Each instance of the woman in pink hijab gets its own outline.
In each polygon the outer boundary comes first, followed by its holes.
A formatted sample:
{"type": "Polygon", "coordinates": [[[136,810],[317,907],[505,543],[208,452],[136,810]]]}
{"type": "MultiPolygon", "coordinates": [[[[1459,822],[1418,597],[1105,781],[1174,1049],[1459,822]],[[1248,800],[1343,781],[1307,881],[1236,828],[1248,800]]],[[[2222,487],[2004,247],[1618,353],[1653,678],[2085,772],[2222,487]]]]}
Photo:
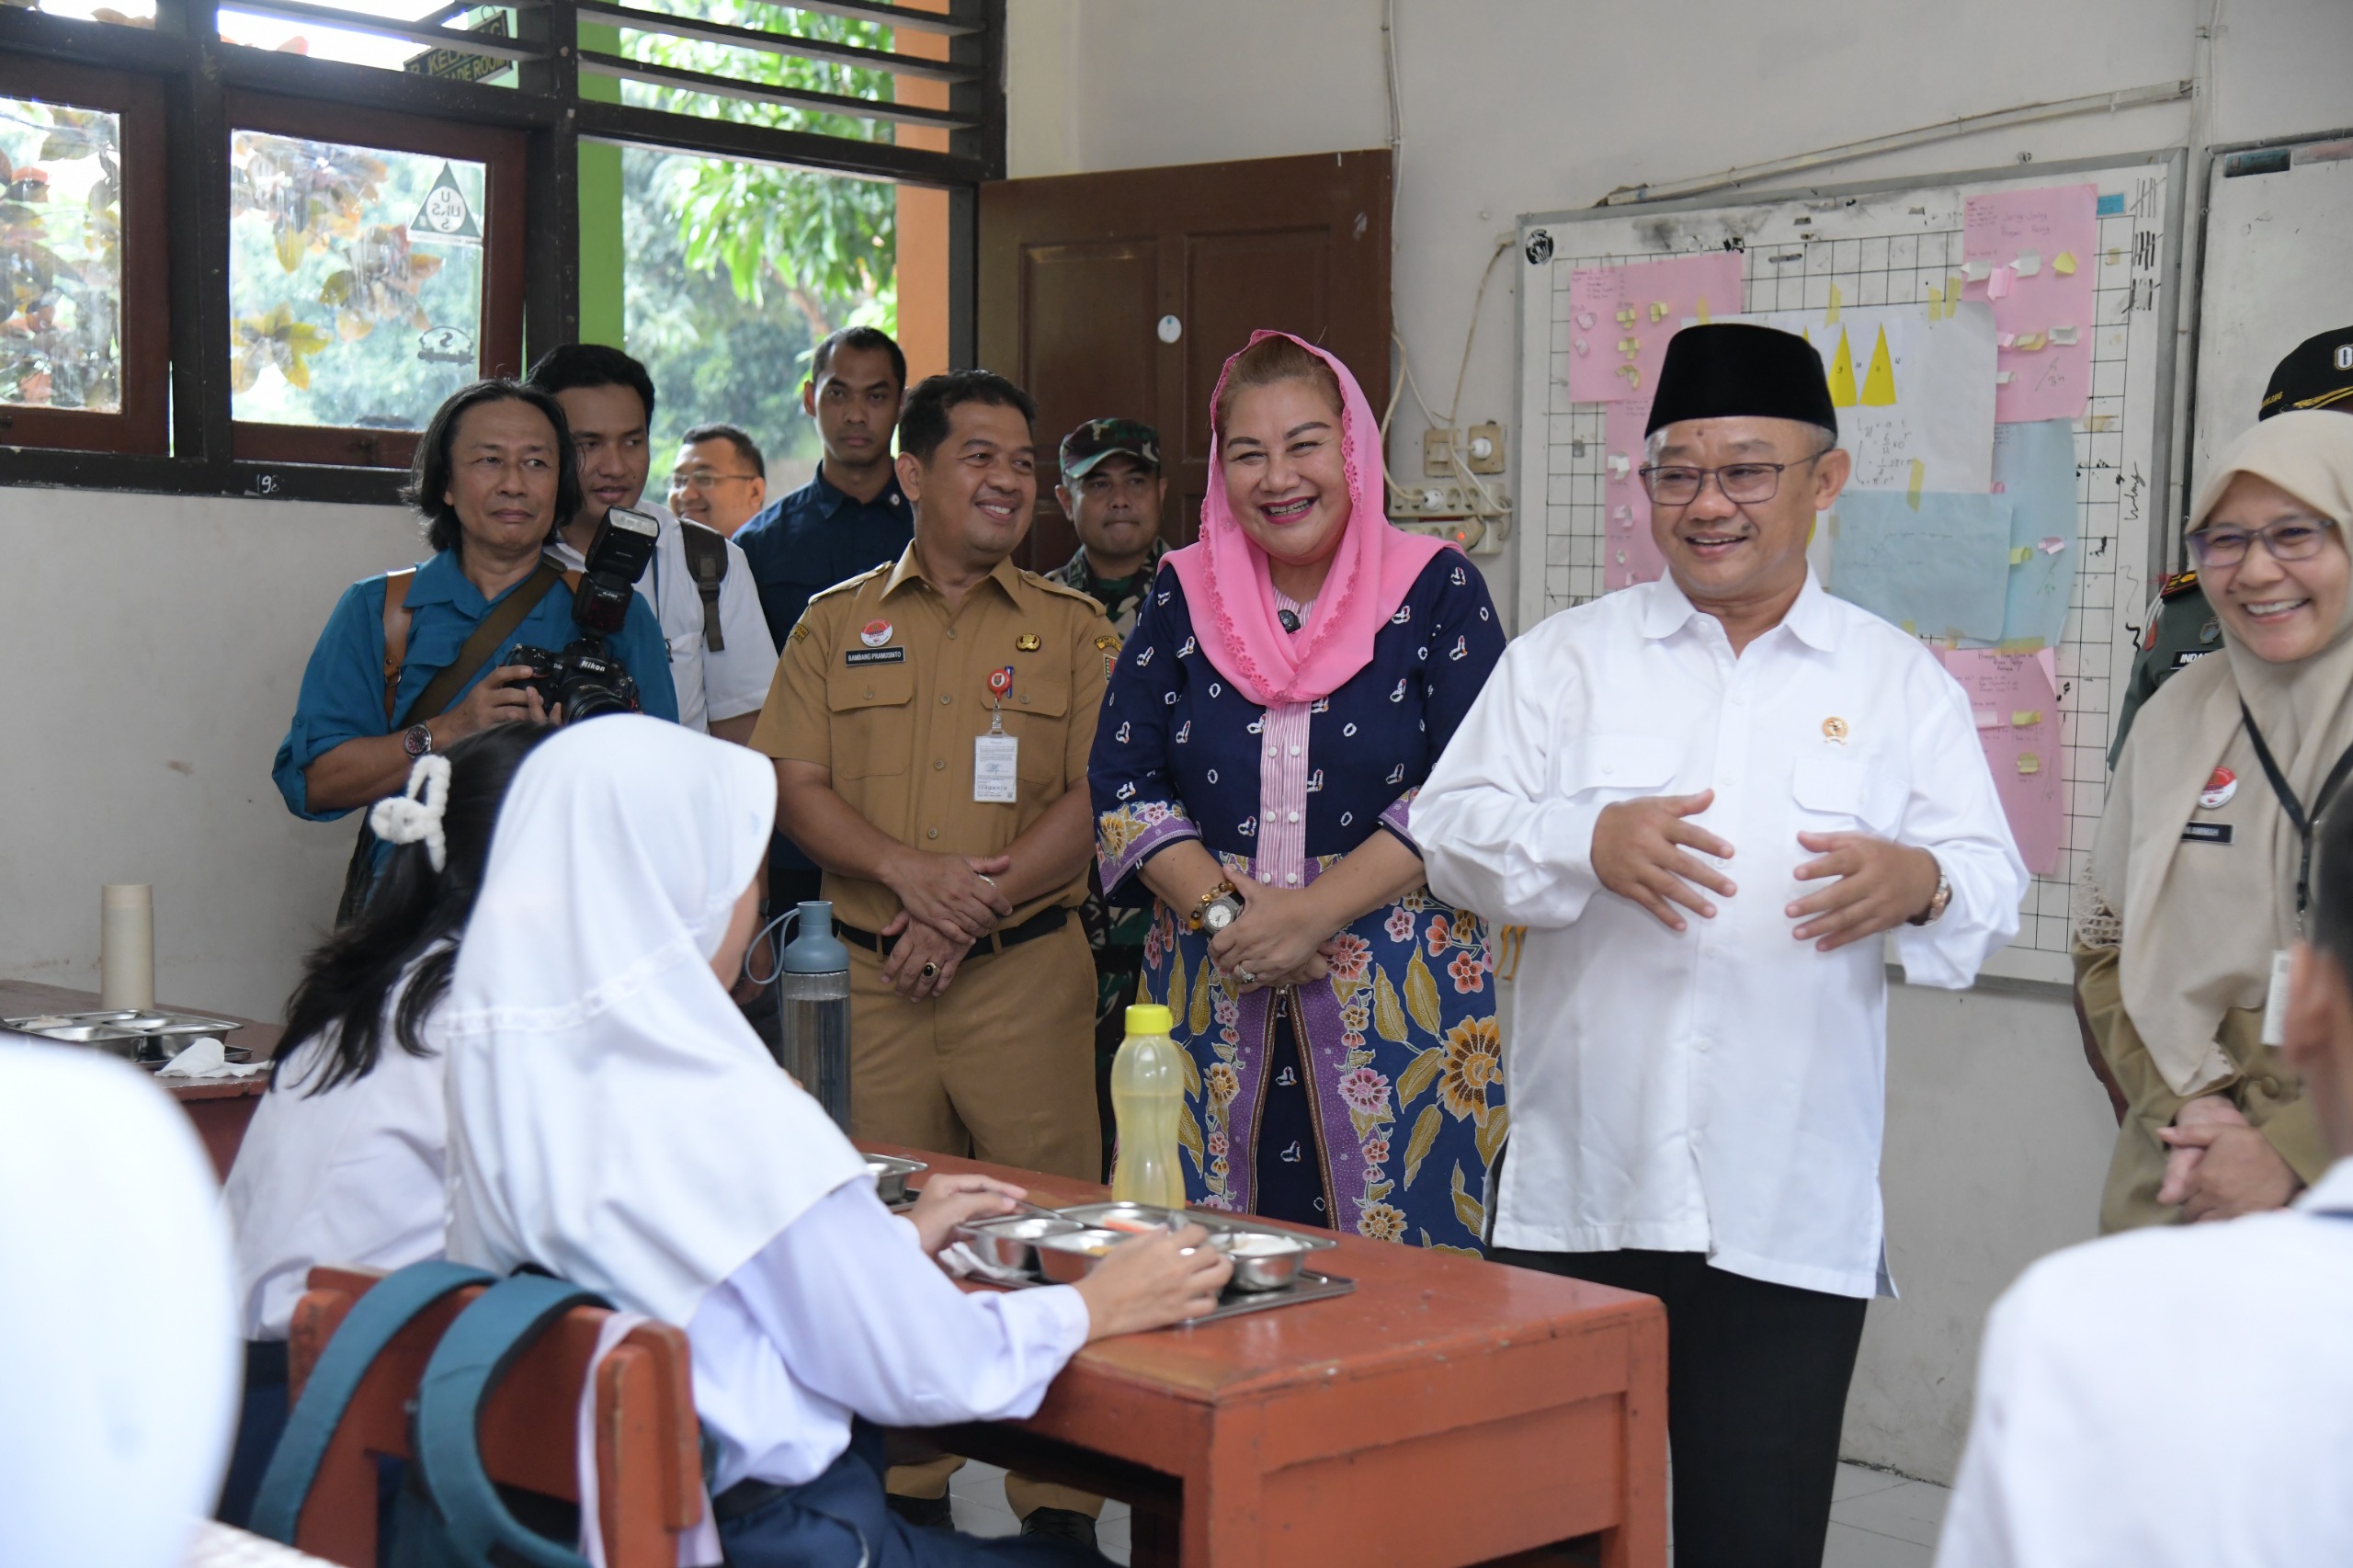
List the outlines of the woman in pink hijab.
{"type": "Polygon", "coordinates": [[[1226,366],[1213,402],[1213,464],[1199,541],[1167,556],[1110,681],[1090,764],[1103,885],[1111,903],[1154,907],[1143,983],[1149,1000],[1168,1004],[1192,1063],[1182,1136],[1190,1201],[1419,1244],[1479,1245],[1488,1176],[1506,1130],[1487,926],[1478,916],[1435,901],[1406,824],[1407,806],[1500,657],[1505,640],[1481,575],[1449,545],[1394,529],[1385,519],[1380,430],[1364,393],[1340,361],[1291,335],[1260,331],[1226,366]]]}

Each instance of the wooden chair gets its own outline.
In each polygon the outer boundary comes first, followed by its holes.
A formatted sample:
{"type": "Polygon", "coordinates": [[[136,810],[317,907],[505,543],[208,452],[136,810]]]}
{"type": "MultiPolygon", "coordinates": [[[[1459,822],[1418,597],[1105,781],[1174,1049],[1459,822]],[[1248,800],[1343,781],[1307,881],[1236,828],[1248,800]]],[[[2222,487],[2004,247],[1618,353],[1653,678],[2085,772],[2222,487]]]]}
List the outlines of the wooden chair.
{"type": "MultiPolygon", "coordinates": [[[[698,1419],[693,1406],[688,1345],[681,1329],[651,1322],[633,1328],[597,1369],[596,1411],[598,1511],[609,1568],[675,1568],[677,1533],[695,1526],[704,1509],[698,1419]]],[[[482,1293],[476,1286],[459,1291],[409,1324],[370,1367],[336,1430],[298,1524],[296,1547],[349,1568],[376,1568],[377,1472],[370,1455],[409,1457],[409,1408],[434,1348],[458,1312],[482,1293]]],[[[520,1356],[487,1399],[479,1427],[483,1460],[491,1480],[577,1503],[576,1421],[584,1377],[607,1312],[579,1307],[563,1315],[520,1356]]],[[[324,1266],[314,1267],[290,1323],[290,1398],[298,1402],[314,1365],[352,1306],[383,1274],[375,1270],[324,1266]]]]}

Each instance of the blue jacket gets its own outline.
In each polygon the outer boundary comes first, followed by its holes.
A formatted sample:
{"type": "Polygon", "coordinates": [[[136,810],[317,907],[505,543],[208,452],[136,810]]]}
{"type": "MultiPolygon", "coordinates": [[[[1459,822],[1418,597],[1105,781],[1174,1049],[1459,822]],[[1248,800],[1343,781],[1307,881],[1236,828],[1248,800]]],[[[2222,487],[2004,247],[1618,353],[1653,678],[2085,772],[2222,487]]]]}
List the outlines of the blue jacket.
{"type": "MultiPolygon", "coordinates": [[[[276,756],[273,776],[291,812],[312,821],[330,821],[347,814],[350,808],[316,812],[308,809],[303,770],[316,758],[348,740],[390,734],[382,697],[384,576],[378,574],[351,585],[337,602],[309,661],[290,729],[276,756]]],[[[395,710],[404,716],[431,678],[451,662],[493,605],[460,571],[455,552],[445,551],[419,564],[405,601],[411,616],[405,657],[396,690],[395,710]]],[[[642,596],[632,596],[622,631],[608,639],[608,647],[638,683],[645,713],[675,722],[678,713],[665,642],[654,612],[642,596]]],[[[572,618],[572,592],[560,582],[525,617],[507,645],[530,644],[559,651],[580,634],[572,618]]],[[[450,706],[456,706],[487,671],[505,662],[503,648],[468,678],[450,706]]]]}
{"type": "Polygon", "coordinates": [[[872,502],[858,503],[826,481],[822,467],[808,483],[761,510],[733,537],[746,555],[774,640],[781,649],[813,594],[899,557],[912,540],[913,511],[893,477],[872,502]]]}

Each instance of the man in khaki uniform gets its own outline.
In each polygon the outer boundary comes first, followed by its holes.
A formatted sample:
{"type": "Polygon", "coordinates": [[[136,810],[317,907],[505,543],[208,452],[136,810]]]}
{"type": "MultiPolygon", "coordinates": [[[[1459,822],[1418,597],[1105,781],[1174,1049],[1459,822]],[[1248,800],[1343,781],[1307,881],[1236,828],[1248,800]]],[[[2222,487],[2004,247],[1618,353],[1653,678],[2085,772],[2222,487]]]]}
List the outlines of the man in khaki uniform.
{"type": "Polygon", "coordinates": [[[1086,769],[1115,637],[1093,598],[1014,567],[1007,559],[1029,528],[1037,494],[1029,398],[1003,378],[972,370],[931,378],[910,392],[901,425],[900,483],[917,512],[914,541],[901,558],[814,597],[790,634],[752,744],[778,759],[780,826],[818,860],[852,956],[853,1113],[857,1135],[1093,1180],[1099,1174],[1100,1139],[1092,1079],[1093,967],[1077,918],[1093,838],[1086,769]]]}
{"type": "MultiPolygon", "coordinates": [[[[1031,400],[1005,378],[974,369],[931,377],[910,391],[900,421],[897,479],[915,511],[913,542],[898,559],[814,596],[789,636],[751,744],[777,759],[779,828],[819,864],[852,960],[852,1117],[857,1136],[1093,1180],[1100,1175],[1101,1138],[1092,1068],[1096,973],[1077,915],[1094,841],[1086,768],[1104,687],[1120,642],[1093,597],[1012,566],[1009,557],[1031,526],[1037,494],[1031,400]]],[[[948,1477],[964,1461],[894,1436],[888,1483],[893,1508],[917,1523],[949,1524],[948,1477]]],[[[1100,1497],[1010,1474],[1006,1495],[1028,1534],[1093,1543],[1100,1497]]]]}

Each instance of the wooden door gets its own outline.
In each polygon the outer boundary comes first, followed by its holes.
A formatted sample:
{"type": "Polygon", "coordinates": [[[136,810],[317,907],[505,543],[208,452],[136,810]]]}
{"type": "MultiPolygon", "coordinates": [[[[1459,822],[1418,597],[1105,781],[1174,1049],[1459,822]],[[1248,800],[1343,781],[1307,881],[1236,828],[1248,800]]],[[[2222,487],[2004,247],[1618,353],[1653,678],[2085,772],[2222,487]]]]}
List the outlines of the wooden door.
{"type": "Polygon", "coordinates": [[[978,281],[980,362],[1020,382],[1039,402],[1040,509],[1019,563],[1048,571],[1070,558],[1077,540],[1051,497],[1060,437],[1089,417],[1139,417],[1158,427],[1171,483],[1161,531],[1173,543],[1193,539],[1210,473],[1210,402],[1222,364],[1259,327],[1285,329],[1335,352],[1354,372],[1377,407],[1384,399],[1390,370],[1390,155],[1381,150],[995,182],[981,187],[978,281]],[[1163,342],[1159,324],[1168,316],[1178,324],[1176,342],[1163,342]]]}

